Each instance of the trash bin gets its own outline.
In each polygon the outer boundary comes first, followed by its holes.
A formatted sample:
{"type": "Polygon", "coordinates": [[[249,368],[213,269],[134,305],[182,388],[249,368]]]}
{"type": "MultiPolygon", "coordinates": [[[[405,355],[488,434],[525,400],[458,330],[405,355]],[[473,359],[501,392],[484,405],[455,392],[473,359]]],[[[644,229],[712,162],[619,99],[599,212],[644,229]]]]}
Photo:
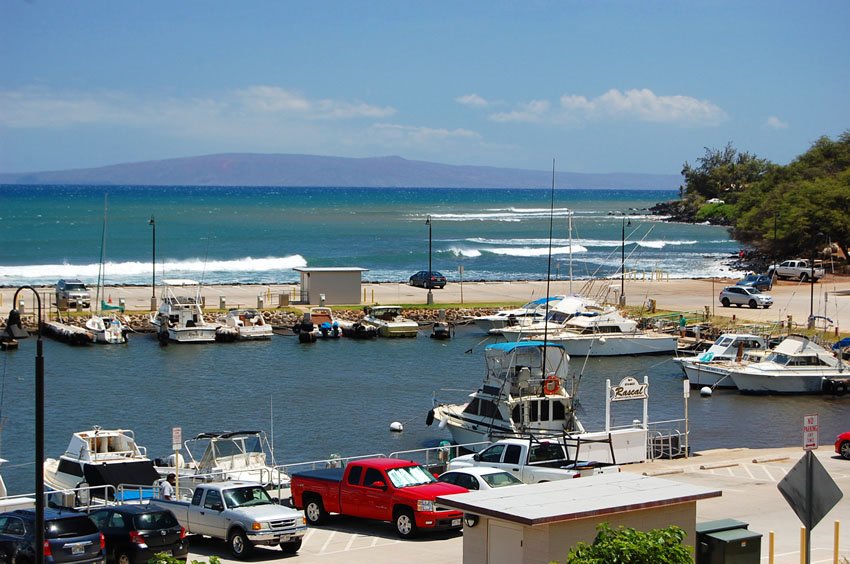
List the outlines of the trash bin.
{"type": "Polygon", "coordinates": [[[723,519],[702,523],[698,523],[696,527],[696,564],[758,564],[760,560],[761,533],[748,530],[748,524],[734,519],[723,519]]]}
{"type": "Polygon", "coordinates": [[[280,293],[279,296],[279,307],[283,308],[284,307],[288,307],[289,305],[289,295],[285,293],[280,293]]]}

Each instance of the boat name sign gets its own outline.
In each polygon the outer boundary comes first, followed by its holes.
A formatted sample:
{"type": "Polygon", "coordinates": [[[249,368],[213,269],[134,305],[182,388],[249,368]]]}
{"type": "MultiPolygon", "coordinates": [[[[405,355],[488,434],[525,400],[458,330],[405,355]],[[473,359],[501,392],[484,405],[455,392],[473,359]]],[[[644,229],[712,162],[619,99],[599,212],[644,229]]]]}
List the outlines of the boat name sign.
{"type": "Polygon", "coordinates": [[[646,399],[648,396],[648,384],[640,382],[633,377],[626,377],[617,385],[611,387],[611,401],[620,401],[640,399],[646,399]]]}

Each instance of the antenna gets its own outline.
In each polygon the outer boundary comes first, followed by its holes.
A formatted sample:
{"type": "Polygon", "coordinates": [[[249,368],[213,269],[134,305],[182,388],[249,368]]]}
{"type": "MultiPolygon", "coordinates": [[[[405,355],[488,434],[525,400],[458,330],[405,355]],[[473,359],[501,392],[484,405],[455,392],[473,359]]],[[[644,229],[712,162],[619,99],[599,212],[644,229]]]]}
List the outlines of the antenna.
{"type": "Polygon", "coordinates": [[[551,274],[552,252],[553,230],[554,202],[555,176],[555,160],[553,157],[552,166],[552,173],[551,192],[550,207],[549,240],[547,270],[546,301],[544,324],[544,347],[543,351],[544,357],[544,371],[545,369],[546,345],[548,338],[548,321],[551,274]]]}

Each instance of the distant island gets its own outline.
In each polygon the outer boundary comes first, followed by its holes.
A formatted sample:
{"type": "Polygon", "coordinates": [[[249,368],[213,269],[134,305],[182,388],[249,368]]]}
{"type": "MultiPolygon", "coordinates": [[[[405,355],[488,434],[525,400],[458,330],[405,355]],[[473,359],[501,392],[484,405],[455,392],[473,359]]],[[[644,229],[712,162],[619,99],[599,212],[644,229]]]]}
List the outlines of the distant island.
{"type": "MultiPolygon", "coordinates": [[[[464,165],[453,165],[405,159],[397,156],[358,158],[289,154],[231,153],[119,164],[94,168],[20,173],[0,173],[0,184],[132,185],[346,187],[380,188],[395,187],[421,188],[430,187],[475,188],[549,188],[552,182],[551,171],[464,165]]],[[[682,183],[682,176],[674,174],[597,173],[555,172],[555,186],[561,189],[612,189],[677,190],[682,183]]]]}

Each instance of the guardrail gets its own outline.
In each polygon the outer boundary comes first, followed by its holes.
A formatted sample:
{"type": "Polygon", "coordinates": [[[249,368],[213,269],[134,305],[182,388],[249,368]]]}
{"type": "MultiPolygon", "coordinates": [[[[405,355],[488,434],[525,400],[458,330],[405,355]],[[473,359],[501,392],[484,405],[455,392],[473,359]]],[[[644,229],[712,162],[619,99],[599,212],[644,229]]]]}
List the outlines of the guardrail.
{"type": "Polygon", "coordinates": [[[687,456],[688,444],[688,438],[686,433],[679,430],[677,424],[685,424],[685,419],[675,419],[671,420],[659,421],[650,423],[647,436],[647,457],[649,460],[678,458],[687,456]],[[667,428],[658,428],[663,426],[667,428]]]}

